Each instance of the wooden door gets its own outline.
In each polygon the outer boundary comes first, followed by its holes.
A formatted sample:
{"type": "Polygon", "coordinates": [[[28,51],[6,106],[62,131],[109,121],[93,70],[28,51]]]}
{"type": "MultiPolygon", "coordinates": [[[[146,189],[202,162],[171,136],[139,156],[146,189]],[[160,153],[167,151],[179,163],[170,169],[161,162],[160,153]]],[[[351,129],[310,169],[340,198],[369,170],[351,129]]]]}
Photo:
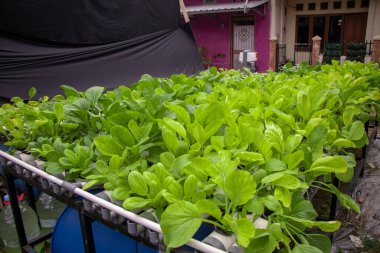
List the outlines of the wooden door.
{"type": "Polygon", "coordinates": [[[254,22],[253,17],[233,17],[232,35],[231,33],[232,41],[231,49],[232,63],[232,67],[235,69],[239,69],[243,66],[239,61],[239,53],[245,50],[250,50],[254,51],[254,22]]]}
{"type": "Polygon", "coordinates": [[[355,13],[353,14],[345,14],[343,20],[343,39],[344,45],[343,52],[345,55],[346,51],[346,44],[352,42],[364,42],[365,40],[366,29],[367,23],[367,13],[355,13]]]}

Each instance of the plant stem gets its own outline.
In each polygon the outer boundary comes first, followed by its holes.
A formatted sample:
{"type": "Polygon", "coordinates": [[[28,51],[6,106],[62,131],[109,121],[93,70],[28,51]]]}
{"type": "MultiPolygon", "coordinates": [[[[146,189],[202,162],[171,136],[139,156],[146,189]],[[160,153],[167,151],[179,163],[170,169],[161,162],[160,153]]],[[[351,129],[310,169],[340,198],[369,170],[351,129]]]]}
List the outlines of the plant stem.
{"type": "Polygon", "coordinates": [[[206,219],[202,219],[203,222],[209,223],[214,225],[219,228],[223,231],[225,231],[225,228],[223,226],[216,222],[211,220],[206,219]]]}

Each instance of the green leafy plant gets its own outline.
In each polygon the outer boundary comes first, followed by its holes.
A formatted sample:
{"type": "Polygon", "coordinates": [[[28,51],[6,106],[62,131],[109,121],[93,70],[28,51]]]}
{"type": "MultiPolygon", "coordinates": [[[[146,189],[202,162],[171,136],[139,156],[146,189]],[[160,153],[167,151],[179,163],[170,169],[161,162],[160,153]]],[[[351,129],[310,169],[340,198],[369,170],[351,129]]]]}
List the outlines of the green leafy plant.
{"type": "Polygon", "coordinates": [[[317,214],[306,193],[312,187],[335,194],[343,207],[359,212],[360,208],[352,199],[331,184],[333,176],[346,183],[352,179],[356,162],[352,151],[369,143],[364,124],[370,119],[371,110],[380,110],[380,72],[377,65],[348,62],[341,66],[334,60],[331,65],[309,66],[285,66],[280,73],[255,74],[236,70],[218,71],[214,66],[194,76],[174,75],[169,78],[156,78],[146,75],[130,87],[121,86],[114,90],[106,91],[101,87],[93,87],[81,92],[69,86],[62,86],[64,96],[58,95],[51,99],[44,97],[34,101],[36,90],[30,89],[30,101],[14,98],[0,109],[1,134],[14,149],[23,150],[45,161],[45,170],[53,174],[65,172],[67,180],[88,179],[85,189],[96,185],[111,191],[113,198],[121,201],[124,208],[135,212],[153,209],[164,234],[164,241],[168,250],[185,244],[204,223],[210,223],[222,232],[235,236],[238,244],[248,252],[330,252],[331,244],[324,234],[309,233],[311,228],[330,233],[340,227],[337,221],[316,221],[317,214]],[[265,219],[268,223],[266,227],[255,225],[258,219],[265,219]]]}

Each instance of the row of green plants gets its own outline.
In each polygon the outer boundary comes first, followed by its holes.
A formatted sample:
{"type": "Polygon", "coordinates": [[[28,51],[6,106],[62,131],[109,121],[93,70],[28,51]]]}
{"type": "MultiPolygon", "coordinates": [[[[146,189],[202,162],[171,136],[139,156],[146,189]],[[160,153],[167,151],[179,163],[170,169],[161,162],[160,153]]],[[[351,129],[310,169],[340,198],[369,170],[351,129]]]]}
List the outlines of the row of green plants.
{"type": "Polygon", "coordinates": [[[334,63],[315,67],[287,66],[279,73],[254,74],[247,71],[209,69],[195,76],[174,75],[169,78],[156,78],[146,75],[130,87],[124,86],[108,91],[101,87],[92,87],[82,93],[69,86],[62,86],[64,95],[34,99],[37,90],[31,88],[28,102],[16,97],[0,109],[1,134],[14,150],[23,150],[44,161],[45,170],[52,174],[65,173],[67,180],[88,179],[87,188],[101,184],[107,190],[111,190],[113,198],[123,201],[123,207],[128,210],[141,210],[154,209],[164,234],[164,240],[168,250],[185,244],[204,223],[210,223],[225,233],[235,235],[239,246],[245,247],[245,252],[314,252],[330,252],[331,246],[329,238],[321,233],[310,232],[312,227],[324,232],[331,232],[340,228],[339,221],[316,221],[317,214],[307,195],[309,188],[317,188],[335,194],[343,207],[360,212],[360,207],[347,195],[342,193],[330,183],[333,177],[345,182],[351,181],[354,173],[355,158],[351,151],[368,143],[364,123],[369,120],[371,107],[380,109],[380,73],[378,65],[347,62],[342,66],[334,63]],[[255,228],[252,222],[260,216],[268,221],[267,229],[255,228]]]}

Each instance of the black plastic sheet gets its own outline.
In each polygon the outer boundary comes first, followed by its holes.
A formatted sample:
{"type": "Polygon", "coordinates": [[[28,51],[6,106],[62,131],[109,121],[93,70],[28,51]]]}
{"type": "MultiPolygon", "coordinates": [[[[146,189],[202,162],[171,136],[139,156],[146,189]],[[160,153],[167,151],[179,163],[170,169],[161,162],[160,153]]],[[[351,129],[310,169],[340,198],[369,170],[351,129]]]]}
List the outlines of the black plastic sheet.
{"type": "Polygon", "coordinates": [[[94,85],[103,86],[110,90],[121,85],[129,85],[135,82],[145,73],[157,77],[166,77],[177,73],[194,74],[201,70],[201,64],[199,54],[189,24],[181,26],[178,0],[154,0],[134,1],[122,0],[102,1],[98,0],[90,1],[79,0],[59,1],[1,0],[0,5],[0,97],[7,98],[17,96],[27,99],[29,87],[37,87],[37,96],[46,95],[50,97],[62,93],[60,85],[70,85],[82,91],[94,85]]]}

